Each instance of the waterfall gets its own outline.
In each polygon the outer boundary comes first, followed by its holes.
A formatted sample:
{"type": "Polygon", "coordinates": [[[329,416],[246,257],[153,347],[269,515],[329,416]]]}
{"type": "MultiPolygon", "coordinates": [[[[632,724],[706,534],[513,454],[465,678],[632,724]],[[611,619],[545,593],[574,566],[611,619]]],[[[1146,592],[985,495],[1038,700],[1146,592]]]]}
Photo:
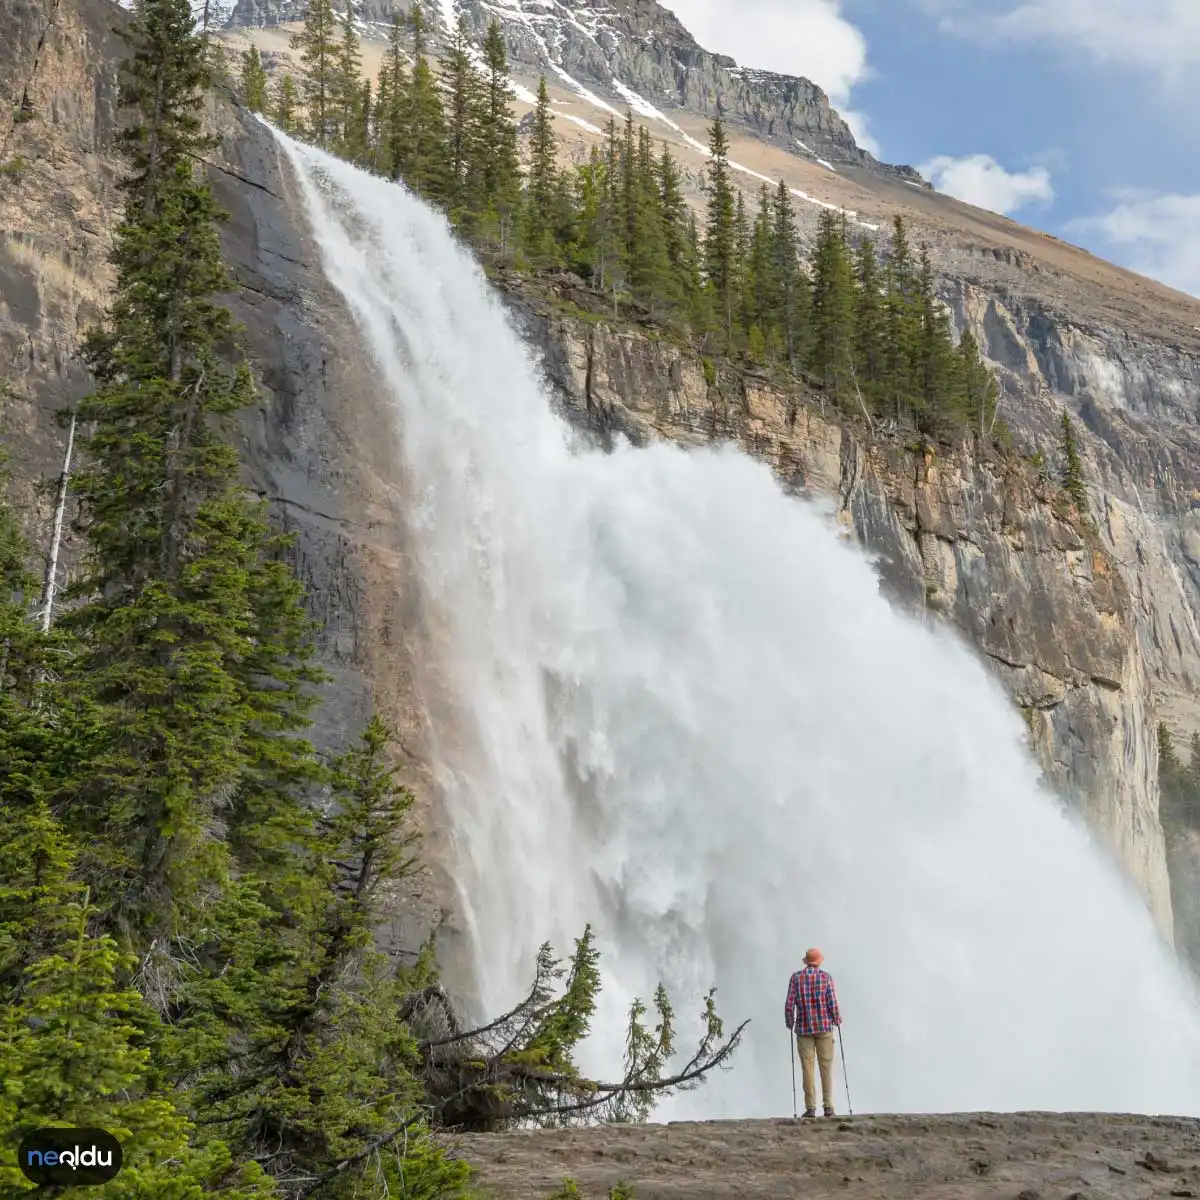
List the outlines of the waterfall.
{"type": "Polygon", "coordinates": [[[453,240],[443,219],[401,188],[280,136],[300,183],[326,276],[348,303],[388,385],[405,458],[396,468],[418,495],[412,516],[422,587],[439,622],[440,672],[456,696],[458,729],[435,734],[436,769],[452,827],[453,869],[485,1010],[502,1011],[525,991],[542,941],[566,954],[588,920],[596,927],[605,987],[582,1064],[609,1079],[620,1071],[627,1004],[663,979],[682,1018],[694,1019],[711,984],[726,1022],[752,1021],[731,1069],[661,1106],[658,1118],[790,1115],[789,1044],[782,1017],[786,986],[807,945],[821,945],[839,990],[852,1095],[861,1111],[1096,1110],[1200,1114],[1200,1007],[1140,899],[1075,817],[1040,787],[1014,707],[977,659],[950,632],[929,629],[888,607],[869,559],[838,536],[825,509],[784,495],[766,467],[733,448],[589,448],[552,409],[537,366],[475,262],[453,240]]]}

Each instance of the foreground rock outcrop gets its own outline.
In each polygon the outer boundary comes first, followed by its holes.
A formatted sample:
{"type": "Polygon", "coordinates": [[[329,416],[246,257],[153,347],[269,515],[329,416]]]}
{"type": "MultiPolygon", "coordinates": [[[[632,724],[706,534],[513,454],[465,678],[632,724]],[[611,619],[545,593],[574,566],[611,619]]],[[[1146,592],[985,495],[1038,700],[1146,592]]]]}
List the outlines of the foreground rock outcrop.
{"type": "Polygon", "coordinates": [[[454,1148],[477,1168],[479,1181],[492,1200],[538,1200],[553,1194],[567,1177],[575,1180],[582,1200],[604,1200],[618,1180],[632,1185],[637,1200],[905,1200],[1146,1200],[1170,1197],[1200,1197],[1200,1121],[1169,1118],[1034,1113],[1013,1115],[869,1116],[806,1122],[791,1119],[617,1126],[573,1131],[531,1131],[461,1137],[454,1148]]]}

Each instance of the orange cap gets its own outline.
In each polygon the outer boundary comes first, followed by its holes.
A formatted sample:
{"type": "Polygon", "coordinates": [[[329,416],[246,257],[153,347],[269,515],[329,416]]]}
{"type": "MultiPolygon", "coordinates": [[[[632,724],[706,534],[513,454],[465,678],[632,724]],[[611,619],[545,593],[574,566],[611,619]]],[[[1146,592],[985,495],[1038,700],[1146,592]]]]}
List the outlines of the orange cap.
{"type": "Polygon", "coordinates": [[[823,960],[823,955],[820,949],[814,947],[807,950],[804,959],[805,963],[809,965],[819,965],[823,960]]]}

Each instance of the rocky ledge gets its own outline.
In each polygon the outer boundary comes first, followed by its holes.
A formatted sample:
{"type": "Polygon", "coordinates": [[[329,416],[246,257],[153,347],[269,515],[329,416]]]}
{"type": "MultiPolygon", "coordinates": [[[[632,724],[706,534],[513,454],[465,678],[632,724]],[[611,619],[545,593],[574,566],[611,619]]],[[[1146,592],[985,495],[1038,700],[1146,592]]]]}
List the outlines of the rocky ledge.
{"type": "Polygon", "coordinates": [[[476,1167],[480,1183],[492,1200],[532,1200],[553,1195],[567,1176],[575,1180],[582,1200],[603,1200],[618,1180],[632,1186],[636,1200],[827,1200],[909,1200],[1149,1200],[1161,1197],[1200,1197],[1200,1121],[1107,1114],[1033,1114],[924,1116],[869,1116],[808,1122],[789,1119],[615,1126],[581,1130],[532,1131],[466,1136],[456,1139],[456,1150],[476,1167]]]}

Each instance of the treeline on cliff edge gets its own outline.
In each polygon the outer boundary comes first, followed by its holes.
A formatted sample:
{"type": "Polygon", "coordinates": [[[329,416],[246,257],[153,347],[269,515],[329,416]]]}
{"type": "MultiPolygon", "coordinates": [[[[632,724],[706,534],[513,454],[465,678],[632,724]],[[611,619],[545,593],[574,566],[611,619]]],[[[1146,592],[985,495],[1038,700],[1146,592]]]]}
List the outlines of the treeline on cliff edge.
{"type": "Polygon", "coordinates": [[[400,181],[445,212],[458,232],[489,262],[527,273],[567,268],[617,312],[636,316],[694,339],[713,366],[721,361],[802,377],[839,409],[948,440],[973,432],[984,442],[997,432],[997,387],[969,330],[956,340],[948,314],[936,299],[929,255],[912,247],[902,219],[896,219],[884,254],[840,212],[823,210],[812,252],[804,256],[791,194],[783,180],[773,189],[764,184],[751,205],[733,182],[725,127],[719,118],[711,127],[704,216],[700,222],[685,200],[680,168],[666,144],[656,149],[647,128],[609,118],[604,141],[581,166],[561,168],[551,106],[544,78],[529,118],[528,163],[521,163],[505,46],[499,25],[492,21],[480,52],[472,46],[463,17],[436,73],[430,61],[422,6],[395,14],[377,85],[362,77],[360,44],[350,5],[339,19],[330,0],[309,0],[303,28],[292,40],[303,66],[298,82],[284,69],[271,84],[257,48],[240,57],[241,91],[250,109],[264,112],[282,129],[374,172],[400,181]]]}
{"type": "MultiPolygon", "coordinates": [[[[235,353],[239,331],[218,298],[235,287],[220,255],[219,213],[201,165],[212,146],[200,117],[212,76],[213,46],[196,33],[188,0],[141,0],[130,26],[121,83],[124,214],[111,256],[117,280],[106,317],[85,344],[96,387],[75,409],[79,454],[64,469],[83,555],[69,587],[55,603],[56,552],[35,555],[10,504],[0,502],[0,1194],[40,1193],[13,1165],[22,1135],[41,1126],[103,1127],[123,1142],[126,1163],[117,1178],[92,1190],[97,1200],[192,1200],[201,1197],[467,1197],[470,1171],[437,1141],[439,1128],[503,1128],[516,1123],[645,1118],[658,1097],[697,1084],[738,1045],[704,997],[700,1037],[677,1065],[672,1003],[663,990],[630,1011],[626,1057],[610,1082],[582,1077],[573,1057],[594,1012],[601,974],[590,928],[564,962],[543,946],[523,1000],[482,1028],[465,1026],[436,978],[433,941],[402,965],[376,950],[382,888],[417,871],[417,845],[383,721],[374,716],[345,755],[322,757],[307,738],[320,684],[301,587],[287,564],[287,546],[240,480],[237,419],[259,401],[252,373],[235,353]]],[[[347,95],[331,90],[326,129],[349,130],[347,95]]],[[[409,102],[428,106],[432,85],[419,68],[409,102]]]]}

